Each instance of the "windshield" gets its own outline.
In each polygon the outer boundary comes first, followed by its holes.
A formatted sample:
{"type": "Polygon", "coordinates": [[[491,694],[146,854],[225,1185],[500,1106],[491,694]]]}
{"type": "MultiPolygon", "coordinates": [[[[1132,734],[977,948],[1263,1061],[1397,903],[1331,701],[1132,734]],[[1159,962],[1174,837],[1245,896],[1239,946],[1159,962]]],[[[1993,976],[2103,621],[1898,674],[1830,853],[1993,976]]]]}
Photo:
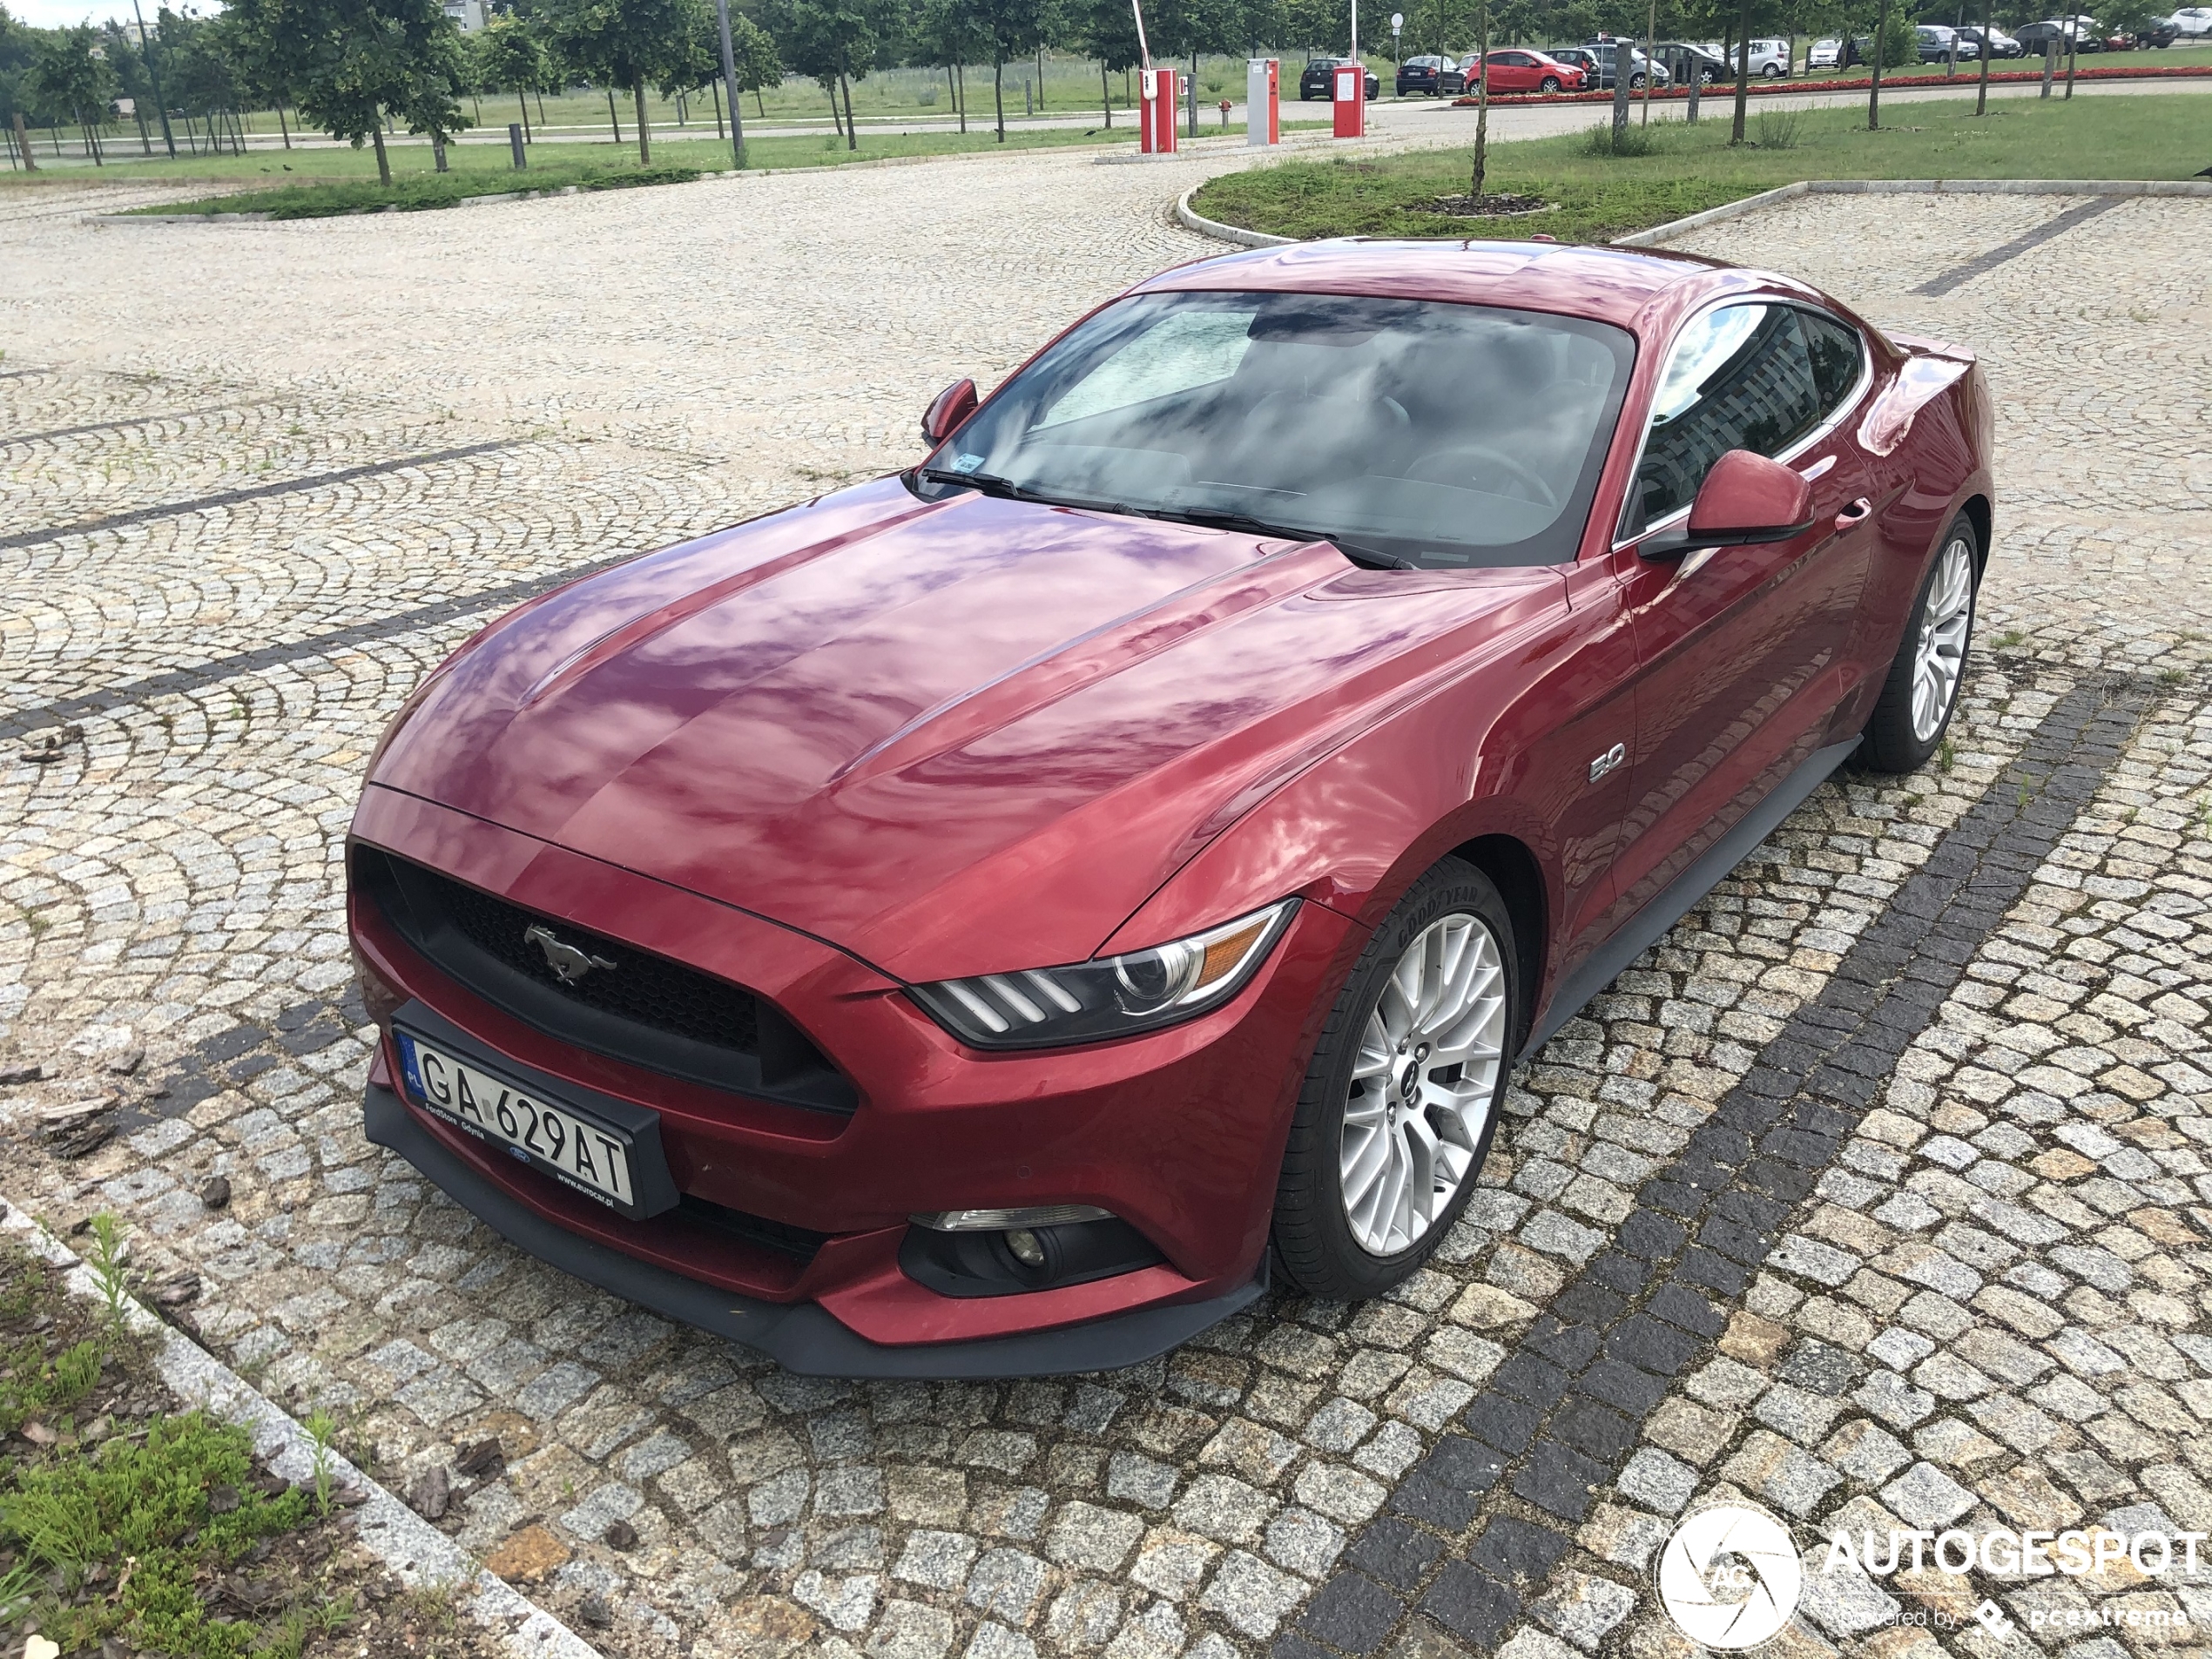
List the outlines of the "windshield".
{"type": "Polygon", "coordinates": [[[925,493],[959,487],[959,479],[1069,504],[1325,538],[1421,568],[1564,563],[1575,556],[1632,362],[1634,344],[1625,331],[1582,320],[1469,305],[1305,293],[1179,293],[1135,296],[1108,307],[1063,338],[1005,387],[916,473],[925,493]]]}

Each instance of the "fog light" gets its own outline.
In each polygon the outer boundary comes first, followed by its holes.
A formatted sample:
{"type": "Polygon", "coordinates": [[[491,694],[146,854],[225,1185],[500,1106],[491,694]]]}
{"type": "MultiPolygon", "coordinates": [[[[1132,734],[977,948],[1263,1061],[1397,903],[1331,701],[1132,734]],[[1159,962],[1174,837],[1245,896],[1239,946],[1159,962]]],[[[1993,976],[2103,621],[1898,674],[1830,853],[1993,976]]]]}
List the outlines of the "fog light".
{"type": "Polygon", "coordinates": [[[937,1231],[953,1232],[990,1231],[1069,1224],[1109,1218],[1109,1212],[1096,1206],[1069,1204],[1016,1208],[980,1209],[913,1214],[909,1218],[914,1224],[937,1231]]]}
{"type": "Polygon", "coordinates": [[[1035,1232],[1027,1229],[1016,1229],[1007,1232],[1005,1238],[1008,1250],[1019,1262],[1032,1268],[1042,1267],[1046,1258],[1043,1246],[1035,1232]]]}

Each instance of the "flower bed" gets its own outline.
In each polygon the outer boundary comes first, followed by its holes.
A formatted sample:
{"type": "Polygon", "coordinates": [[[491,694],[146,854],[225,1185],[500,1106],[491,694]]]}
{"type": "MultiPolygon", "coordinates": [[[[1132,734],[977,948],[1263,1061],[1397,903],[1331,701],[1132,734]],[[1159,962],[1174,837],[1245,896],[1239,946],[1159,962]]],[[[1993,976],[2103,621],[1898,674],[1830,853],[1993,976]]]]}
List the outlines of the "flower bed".
{"type": "MultiPolygon", "coordinates": [[[[2212,77],[2212,64],[2166,67],[2112,68],[2080,67],[2074,71],[2076,81],[2156,80],[2212,77]]],[[[1767,96],[1788,93],[1863,91],[1871,88],[1871,76],[1845,78],[1752,80],[1749,90],[1753,96],[1767,96]]],[[[1611,104],[1613,91],[1570,93],[1493,93],[1492,104],[1611,104]]],[[[1962,90],[1979,84],[1979,70],[1955,78],[1904,75],[1885,80],[1884,86],[1902,91],[1938,84],[1962,90]]],[[[2033,71],[1991,71],[1990,84],[2040,83],[2043,71],[2039,68],[2033,71]]],[[[1653,101],[1687,99],[1687,85],[1651,89],[1653,101]]],[[[1734,82],[1719,82],[1710,86],[1702,96],[1711,98],[1733,98],[1734,82]]],[[[1453,107],[1475,107],[1479,99],[1470,95],[1453,100],[1453,107]]],[[[1630,93],[1631,102],[1642,102],[1644,91],[1639,88],[1630,93]]]]}

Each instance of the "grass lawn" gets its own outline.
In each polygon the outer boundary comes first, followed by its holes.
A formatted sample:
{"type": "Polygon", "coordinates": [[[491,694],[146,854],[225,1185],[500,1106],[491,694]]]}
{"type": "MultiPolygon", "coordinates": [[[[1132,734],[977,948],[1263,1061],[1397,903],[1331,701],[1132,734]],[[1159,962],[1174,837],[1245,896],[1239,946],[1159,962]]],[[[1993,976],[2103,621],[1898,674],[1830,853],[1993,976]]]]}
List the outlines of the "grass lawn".
{"type": "Polygon", "coordinates": [[[2074,100],[1992,99],[1986,116],[1975,118],[1973,100],[1905,103],[1886,112],[1882,130],[1867,132],[1864,108],[1797,109],[1752,105],[1744,147],[1730,147],[1730,105],[1719,101],[1696,126],[1683,125],[1678,110],[1654,110],[1645,155],[1594,154],[1589,133],[1492,145],[1485,191],[1538,196],[1557,205],[1557,212],[1510,219],[1460,219],[1433,211],[1435,199],[1467,190],[1471,151],[1424,151],[1373,160],[1288,161],[1213,179],[1193,199],[1197,212],[1228,224],[1298,238],[1348,235],[1514,238],[1541,231],[1562,241],[1600,242],[1798,179],[1836,178],[2188,179],[2207,163],[2205,136],[2212,100],[2200,94],[2100,96],[2084,91],[2074,100]]]}

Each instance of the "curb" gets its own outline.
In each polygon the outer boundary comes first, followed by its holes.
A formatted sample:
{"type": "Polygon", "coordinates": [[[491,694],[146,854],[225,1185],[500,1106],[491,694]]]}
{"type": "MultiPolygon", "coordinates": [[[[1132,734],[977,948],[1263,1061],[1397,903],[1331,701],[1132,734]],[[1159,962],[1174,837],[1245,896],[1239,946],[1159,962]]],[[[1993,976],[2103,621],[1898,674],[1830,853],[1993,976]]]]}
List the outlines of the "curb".
{"type": "MultiPolygon", "coordinates": [[[[1909,179],[1900,180],[1831,179],[1794,182],[1645,230],[1614,239],[1608,246],[1634,248],[1658,246],[1677,236],[1809,194],[2002,194],[2212,199],[2212,183],[2192,180],[1909,179]]],[[[1174,205],[1173,219],[1193,232],[1238,247],[1269,247],[1288,245],[1298,239],[1252,231],[1207,219],[1191,208],[1190,199],[1205,180],[1182,193],[1174,205]]]]}
{"type": "MultiPolygon", "coordinates": [[[[2081,85],[2193,80],[2212,77],[2212,64],[2114,69],[2101,67],[2078,69],[2074,78],[2081,85]]],[[[1800,76],[1791,80],[1754,78],[1746,89],[1750,98],[1869,91],[1871,77],[1806,78],[1800,76]]],[[[1575,92],[1493,94],[1493,108],[1581,105],[1594,106],[1612,103],[1611,91],[1575,92]]],[[[1884,91],[1947,89],[1963,95],[1979,85],[1979,74],[1955,77],[1908,76],[1883,81],[1884,91]]],[[[2031,71],[1993,71],[1990,85],[2039,84],[2042,78],[2040,68],[2031,71]]],[[[1701,90],[1701,100],[1732,100],[1737,88],[1732,77],[1701,90]]],[[[1687,101],[1688,89],[1686,84],[1652,89],[1653,102],[1687,101]]],[[[1439,108],[1476,108],[1478,100],[1469,94],[1438,104],[1439,108]]],[[[1631,102],[1643,102],[1643,91],[1631,91],[1631,102]]]]}
{"type": "Polygon", "coordinates": [[[1683,233],[1807,194],[2007,194],[2075,196],[2212,198],[2212,184],[2185,180],[1922,179],[1892,180],[1835,179],[1799,181],[1612,240],[1611,246],[1630,247],[1655,246],[1683,233]]]}
{"type": "MultiPolygon", "coordinates": [[[[604,1659],[602,1655],[556,1619],[473,1561],[457,1545],[333,1449],[325,1460],[338,1484],[356,1486],[368,1496],[356,1512],[355,1535],[408,1586],[462,1583],[466,1612],[516,1659],[604,1659]]],[[[157,1372],[177,1396],[250,1432],[255,1449],[275,1472],[297,1484],[314,1480],[313,1442],[298,1422],[218,1359],[132,1298],[125,1305],[129,1328],[157,1340],[157,1372]]],[[[100,1295],[92,1271],[20,1205],[1,1199],[0,1232],[13,1234],[34,1254],[64,1272],[69,1290],[91,1300],[100,1295]]]]}
{"type": "Polygon", "coordinates": [[[1213,239],[1244,247],[1261,248],[1290,245],[1298,239],[1233,226],[1200,216],[1190,206],[1191,196],[1208,180],[1190,187],[1178,197],[1172,210],[1175,219],[1186,228],[1213,239]]]}

